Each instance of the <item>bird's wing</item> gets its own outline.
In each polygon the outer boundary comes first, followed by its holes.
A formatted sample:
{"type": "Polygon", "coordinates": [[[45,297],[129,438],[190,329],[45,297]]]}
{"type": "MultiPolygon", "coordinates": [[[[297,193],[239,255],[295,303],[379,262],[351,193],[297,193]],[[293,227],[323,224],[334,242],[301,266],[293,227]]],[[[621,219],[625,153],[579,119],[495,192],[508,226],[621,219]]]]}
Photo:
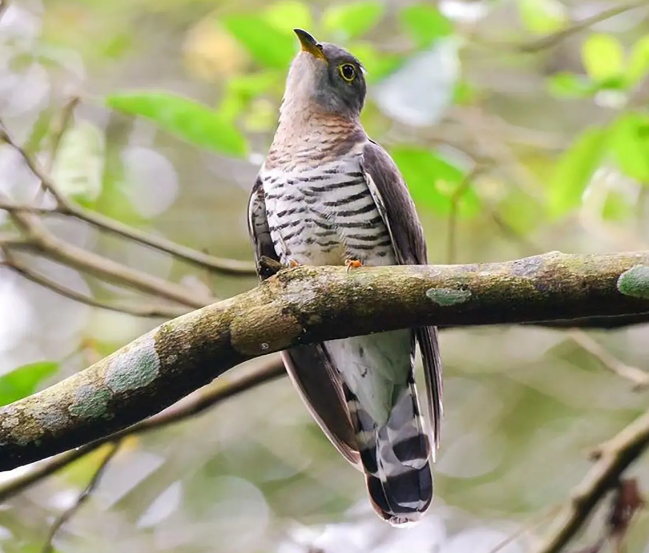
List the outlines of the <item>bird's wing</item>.
{"type": "MultiPolygon", "coordinates": [[[[316,421],[333,444],[346,459],[360,470],[360,459],[354,433],[343,394],[341,377],[332,365],[328,355],[320,345],[298,346],[281,353],[287,371],[307,407],[316,421]]],[[[262,181],[258,178],[252,190],[248,205],[248,229],[253,243],[256,262],[263,256],[280,261],[274,248],[267,220],[262,181]]]]}
{"type": "MultiPolygon", "coordinates": [[[[426,245],[423,231],[418,218],[415,206],[400,172],[392,159],[382,147],[372,141],[368,141],[363,150],[362,165],[368,185],[381,215],[389,231],[395,251],[398,263],[404,265],[418,265],[427,263],[426,245]]],[[[434,452],[439,445],[442,410],[442,371],[436,326],[416,328],[416,334],[422,355],[426,383],[428,411],[433,430],[434,452]]]]}

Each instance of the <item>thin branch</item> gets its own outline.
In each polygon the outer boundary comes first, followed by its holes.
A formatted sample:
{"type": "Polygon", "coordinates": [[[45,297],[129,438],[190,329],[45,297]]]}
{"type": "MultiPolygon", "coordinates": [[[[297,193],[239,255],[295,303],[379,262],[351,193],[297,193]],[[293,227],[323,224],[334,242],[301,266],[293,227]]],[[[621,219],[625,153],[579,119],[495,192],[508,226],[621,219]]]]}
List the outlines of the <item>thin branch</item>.
{"type": "Polygon", "coordinates": [[[586,18],[554,33],[545,36],[533,41],[518,45],[516,49],[523,53],[535,53],[555,46],[567,38],[606,20],[631,10],[642,7],[647,5],[645,0],[639,0],[634,2],[630,2],[615,6],[586,18]]]}
{"type": "MultiPolygon", "coordinates": [[[[58,206],[56,212],[82,220],[100,229],[169,254],[185,261],[201,267],[205,267],[213,271],[231,275],[256,275],[254,263],[215,257],[193,249],[147,233],[103,215],[86,209],[70,201],[60,190],[47,173],[9,134],[5,128],[0,133],[0,138],[19,153],[30,170],[41,182],[44,187],[50,192],[57,202],[58,206]]],[[[4,127],[1,121],[0,127],[4,127]]]]}
{"type": "Polygon", "coordinates": [[[62,296],[77,302],[90,306],[140,317],[153,318],[174,318],[186,313],[186,309],[170,305],[135,305],[131,302],[118,303],[99,300],[66,287],[34,271],[21,261],[15,258],[11,253],[10,248],[4,247],[5,261],[0,262],[0,266],[14,271],[25,278],[62,296]]]}
{"type": "Polygon", "coordinates": [[[635,391],[640,391],[649,387],[649,374],[634,366],[628,365],[617,358],[600,345],[600,344],[581,330],[573,329],[569,331],[569,337],[581,347],[601,362],[607,369],[615,374],[632,382],[635,391]]]}
{"type": "MultiPolygon", "coordinates": [[[[192,308],[198,308],[215,301],[213,297],[201,297],[184,287],[166,280],[126,266],[66,242],[53,235],[34,214],[22,211],[9,211],[10,216],[13,222],[28,240],[24,243],[15,245],[11,248],[36,252],[46,257],[110,282],[128,286],[142,292],[158,296],[192,308]]],[[[0,193],[0,201],[7,201],[7,197],[0,193]]]]}
{"type": "Polygon", "coordinates": [[[91,367],[39,393],[0,408],[0,470],[8,470],[108,436],[157,413],[245,360],[300,345],[403,328],[429,326],[503,324],[649,312],[649,251],[601,255],[569,255],[555,252],[508,262],[449,266],[406,266],[358,268],[348,273],[345,267],[300,267],[284,270],[245,293],[166,322],[91,367]]]}
{"type": "Polygon", "coordinates": [[[615,487],[624,471],[640,456],[649,445],[649,410],[625,428],[613,438],[598,448],[597,461],[582,481],[572,492],[570,501],[566,504],[544,540],[535,551],[535,553],[559,553],[580,530],[586,522],[594,509],[610,490],[615,487]]]}
{"type": "Polygon", "coordinates": [[[94,451],[109,441],[113,441],[158,430],[200,415],[219,403],[262,384],[269,382],[285,375],[284,365],[278,355],[272,355],[265,358],[246,374],[233,377],[226,383],[216,382],[203,389],[197,391],[156,415],[118,433],[76,449],[71,450],[38,463],[27,473],[0,484],[0,504],[30,486],[40,481],[80,458],[94,451]]]}
{"type": "Polygon", "coordinates": [[[48,536],[42,549],[42,553],[50,553],[54,551],[53,543],[52,542],[58,531],[63,527],[88,499],[97,486],[109,464],[117,453],[121,444],[120,442],[114,442],[97,468],[92,478],[73,504],[58,517],[50,529],[48,536]]]}

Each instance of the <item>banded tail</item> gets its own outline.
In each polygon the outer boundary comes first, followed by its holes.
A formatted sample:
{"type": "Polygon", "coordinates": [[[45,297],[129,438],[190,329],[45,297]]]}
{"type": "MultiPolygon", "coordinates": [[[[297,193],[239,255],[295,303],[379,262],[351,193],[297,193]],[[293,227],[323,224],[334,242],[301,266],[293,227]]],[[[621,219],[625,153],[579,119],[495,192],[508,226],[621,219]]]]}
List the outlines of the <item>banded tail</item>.
{"type": "Polygon", "coordinates": [[[357,397],[345,385],[345,395],[357,439],[361,460],[366,477],[366,483],[372,505],[379,516],[394,526],[403,526],[412,524],[419,520],[431,504],[433,493],[433,480],[430,462],[430,444],[423,426],[423,420],[420,413],[415,385],[411,374],[407,386],[401,390],[395,402],[387,422],[382,426],[378,425],[363,407],[357,397]]]}

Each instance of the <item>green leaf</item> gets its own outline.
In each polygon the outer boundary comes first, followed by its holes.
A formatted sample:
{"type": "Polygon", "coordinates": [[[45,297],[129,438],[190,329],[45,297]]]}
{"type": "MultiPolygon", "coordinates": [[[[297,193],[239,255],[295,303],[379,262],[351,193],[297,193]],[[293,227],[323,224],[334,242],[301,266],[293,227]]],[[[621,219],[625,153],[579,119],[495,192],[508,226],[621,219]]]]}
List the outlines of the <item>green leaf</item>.
{"type": "Polygon", "coordinates": [[[5,405],[23,398],[34,393],[40,382],[52,375],[58,370],[58,363],[52,362],[38,362],[20,367],[0,377],[0,405],[5,405]]]}
{"type": "Polygon", "coordinates": [[[231,15],[221,18],[222,25],[245,48],[255,61],[265,67],[279,69],[286,69],[297,50],[297,40],[293,32],[283,32],[264,19],[264,15],[231,15]]]}
{"type": "Polygon", "coordinates": [[[597,89],[587,77],[568,72],[559,72],[546,79],[546,85],[549,92],[554,96],[558,98],[582,98],[592,96],[597,89]]]}
{"type": "Polygon", "coordinates": [[[61,138],[52,169],[52,178],[62,192],[76,201],[86,205],[93,203],[99,196],[101,192],[104,167],[105,146],[103,135],[94,125],[87,121],[81,121],[68,128],[61,138]]]}
{"type": "Polygon", "coordinates": [[[301,28],[307,30],[313,28],[313,19],[308,5],[302,2],[295,0],[283,0],[272,4],[265,9],[265,20],[275,28],[281,31],[285,31],[286,29],[301,28]]]}
{"type": "Polygon", "coordinates": [[[460,214],[467,216],[475,215],[479,209],[479,199],[471,186],[465,186],[466,172],[443,158],[440,154],[425,149],[403,146],[399,146],[391,149],[391,155],[401,171],[415,202],[420,205],[427,206],[440,213],[447,214],[451,211],[453,203],[457,202],[460,214]]]}
{"type": "Polygon", "coordinates": [[[246,141],[236,127],[215,111],[200,103],[190,99],[166,93],[152,92],[135,92],[131,93],[119,93],[107,97],[106,103],[109,107],[124,113],[148,118],[166,131],[194,145],[221,153],[236,156],[243,156],[247,149],[246,141]]]}
{"type": "Polygon", "coordinates": [[[460,105],[469,105],[474,102],[478,94],[476,89],[469,82],[465,81],[459,81],[455,86],[453,100],[455,104],[460,105]]]}
{"type": "Polygon", "coordinates": [[[519,0],[518,5],[520,19],[525,29],[533,33],[542,35],[553,33],[563,28],[568,21],[568,19],[565,6],[557,0],[519,0]]]}
{"type": "Polygon", "coordinates": [[[277,69],[251,74],[246,74],[233,77],[227,81],[225,91],[218,108],[218,114],[226,121],[232,122],[244,112],[256,97],[266,92],[278,82],[278,78],[277,69]]]}
{"type": "Polygon", "coordinates": [[[381,18],[384,12],[384,4],[378,1],[368,0],[370,1],[357,2],[346,4],[331,5],[325,11],[322,17],[322,25],[325,30],[334,35],[343,35],[347,38],[353,38],[358,37],[367,32],[377,24],[381,18]]]}
{"type": "Polygon", "coordinates": [[[591,34],[584,42],[582,46],[582,57],[583,63],[588,75],[595,81],[600,81],[619,76],[624,72],[624,51],[622,45],[614,36],[606,34],[591,34]]]}
{"type": "Polygon", "coordinates": [[[641,82],[649,73],[649,36],[644,36],[637,41],[631,52],[627,72],[627,80],[630,85],[635,85],[641,82]]]}
{"type": "Polygon", "coordinates": [[[401,10],[399,14],[399,18],[404,29],[414,41],[418,48],[424,48],[429,46],[439,39],[453,34],[453,25],[439,10],[436,6],[426,3],[419,3],[407,7],[401,10]]]}
{"type": "Polygon", "coordinates": [[[627,113],[618,119],[612,128],[611,145],[611,152],[619,168],[624,174],[645,184],[649,185],[649,115],[638,113],[627,113]]]}
{"type": "Polygon", "coordinates": [[[599,127],[593,127],[583,132],[579,138],[565,151],[555,167],[553,175],[550,180],[548,192],[548,207],[551,215],[560,216],[580,205],[582,196],[595,171],[599,166],[606,150],[608,136],[607,129],[599,127]]]}

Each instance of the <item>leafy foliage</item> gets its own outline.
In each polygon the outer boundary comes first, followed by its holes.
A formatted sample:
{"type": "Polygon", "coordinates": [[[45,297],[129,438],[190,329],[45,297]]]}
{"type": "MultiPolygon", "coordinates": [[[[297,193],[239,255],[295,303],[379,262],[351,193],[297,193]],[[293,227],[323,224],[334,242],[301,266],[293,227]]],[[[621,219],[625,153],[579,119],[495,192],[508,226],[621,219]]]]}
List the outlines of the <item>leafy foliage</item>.
{"type": "Polygon", "coordinates": [[[126,114],[142,116],[152,120],[163,129],[197,146],[213,150],[222,153],[241,157],[246,151],[246,142],[242,134],[229,122],[215,111],[195,101],[166,93],[158,92],[127,92],[110,95],[106,101],[107,105],[126,114]]]}
{"type": "Polygon", "coordinates": [[[58,363],[52,362],[38,362],[20,367],[0,377],[0,405],[5,405],[23,398],[36,392],[39,384],[49,377],[56,373],[58,369],[58,363]]]}

